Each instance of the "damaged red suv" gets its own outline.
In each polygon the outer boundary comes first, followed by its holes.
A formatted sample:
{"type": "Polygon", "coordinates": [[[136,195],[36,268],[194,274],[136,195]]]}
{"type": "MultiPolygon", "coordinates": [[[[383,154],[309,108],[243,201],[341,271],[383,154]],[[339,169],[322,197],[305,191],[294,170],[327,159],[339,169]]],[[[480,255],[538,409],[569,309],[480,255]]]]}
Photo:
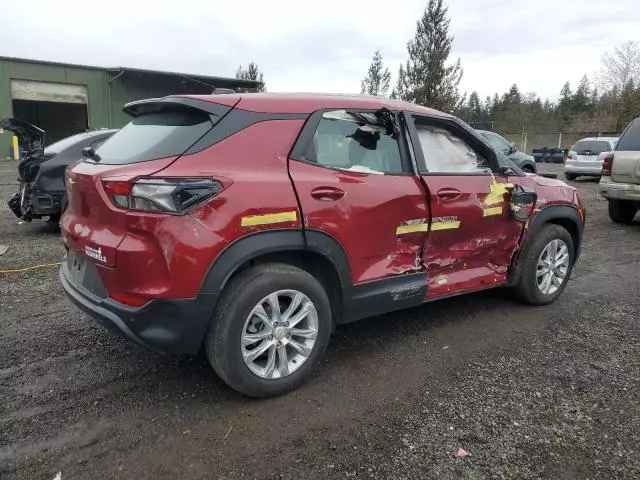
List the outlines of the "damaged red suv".
{"type": "Polygon", "coordinates": [[[104,326],[151,350],[180,354],[195,354],[204,348],[213,368],[227,384],[248,396],[265,397],[279,394],[299,385],[320,361],[334,326],[464,293],[496,287],[511,287],[518,297],[533,305],[549,304],[563,292],[579,253],[585,213],[575,189],[560,181],[524,173],[497,152],[471,128],[453,116],[413,104],[366,96],[236,94],[228,95],[167,97],[130,103],[124,107],[133,120],[96,150],[85,149],[85,159],[67,170],[68,208],[60,224],[68,253],[59,276],[69,297],[104,326]]]}

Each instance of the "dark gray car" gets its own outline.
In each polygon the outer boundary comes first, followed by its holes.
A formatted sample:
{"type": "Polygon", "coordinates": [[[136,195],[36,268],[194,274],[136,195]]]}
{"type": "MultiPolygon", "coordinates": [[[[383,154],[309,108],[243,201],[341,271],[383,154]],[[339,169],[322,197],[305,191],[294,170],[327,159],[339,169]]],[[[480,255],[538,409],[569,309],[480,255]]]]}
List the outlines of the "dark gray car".
{"type": "Polygon", "coordinates": [[[85,147],[97,148],[118,130],[102,130],[79,133],[42,148],[45,143],[45,132],[32,124],[13,118],[0,119],[0,127],[17,135],[20,142],[26,149],[25,155],[18,165],[19,189],[8,200],[9,207],[17,217],[25,221],[46,217],[50,223],[57,223],[66,206],[66,190],[64,177],[66,166],[83,158],[82,151],[85,147]]]}
{"type": "Polygon", "coordinates": [[[481,135],[488,140],[491,145],[506,156],[522,170],[527,173],[536,173],[537,171],[536,165],[533,157],[520,151],[502,136],[494,132],[479,130],[478,131],[481,135]]]}

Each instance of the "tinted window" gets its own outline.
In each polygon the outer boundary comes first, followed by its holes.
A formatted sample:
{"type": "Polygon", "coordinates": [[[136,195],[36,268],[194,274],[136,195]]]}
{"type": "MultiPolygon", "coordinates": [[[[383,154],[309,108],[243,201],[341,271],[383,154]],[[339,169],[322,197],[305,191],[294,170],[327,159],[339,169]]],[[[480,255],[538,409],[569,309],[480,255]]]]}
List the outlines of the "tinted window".
{"type": "Polygon", "coordinates": [[[491,145],[492,145],[501,152],[505,154],[508,154],[511,148],[511,146],[508,141],[501,137],[495,134],[489,133],[485,133],[484,135],[487,139],[491,145]]]}
{"type": "Polygon", "coordinates": [[[45,155],[53,155],[57,154],[85,138],[87,134],[83,133],[80,133],[63,139],[50,145],[45,148],[45,155]]]}
{"type": "Polygon", "coordinates": [[[623,134],[618,143],[616,150],[623,151],[640,151],[640,120],[637,119],[631,123],[623,134]]]}
{"type": "Polygon", "coordinates": [[[313,138],[315,152],[310,159],[324,166],[368,173],[402,173],[403,169],[398,142],[395,134],[389,134],[386,128],[376,124],[377,120],[374,114],[364,113],[350,113],[343,111],[324,112],[313,138]]]}
{"type": "Polygon", "coordinates": [[[127,164],[179,155],[184,152],[212,127],[209,115],[204,112],[194,109],[181,107],[176,109],[169,109],[158,112],[146,113],[137,117],[108,139],[96,152],[101,158],[100,163],[109,164],[127,164]]]}
{"type": "Polygon", "coordinates": [[[598,154],[612,150],[611,144],[607,141],[583,140],[579,141],[571,147],[571,151],[575,151],[577,154],[598,154]]]}
{"type": "Polygon", "coordinates": [[[425,160],[427,172],[432,173],[474,173],[485,170],[488,163],[484,157],[478,153],[468,144],[462,139],[447,130],[436,126],[422,125],[416,125],[417,133],[425,160]]]}

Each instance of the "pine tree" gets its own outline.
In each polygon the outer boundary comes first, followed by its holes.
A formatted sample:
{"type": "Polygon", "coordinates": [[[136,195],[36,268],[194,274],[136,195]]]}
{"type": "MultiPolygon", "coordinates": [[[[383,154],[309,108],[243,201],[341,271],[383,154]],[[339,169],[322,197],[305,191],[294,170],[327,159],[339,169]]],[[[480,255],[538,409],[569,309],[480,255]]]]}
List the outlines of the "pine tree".
{"type": "Polygon", "coordinates": [[[588,111],[590,104],[591,90],[589,80],[585,74],[581,79],[576,91],[572,98],[571,105],[572,109],[572,113],[577,114],[583,113],[588,111]]]}
{"type": "Polygon", "coordinates": [[[400,67],[396,89],[397,95],[402,99],[446,111],[452,111],[457,105],[459,96],[458,88],[462,75],[462,70],[459,59],[451,65],[446,64],[451,51],[453,37],[448,34],[450,21],[447,17],[448,8],[443,5],[443,0],[430,0],[421,19],[417,23],[417,29],[414,37],[407,45],[409,57],[405,65],[400,67]]]}
{"type": "Polygon", "coordinates": [[[253,61],[249,63],[248,68],[244,69],[241,65],[236,72],[235,77],[237,79],[252,80],[260,82],[260,85],[257,89],[258,92],[266,92],[266,85],[264,81],[263,74],[260,70],[258,66],[253,61]]]}
{"type": "Polygon", "coordinates": [[[378,49],[374,54],[373,58],[368,70],[367,75],[361,83],[361,93],[378,96],[387,96],[390,84],[391,76],[390,72],[384,65],[382,55],[378,49]]]}

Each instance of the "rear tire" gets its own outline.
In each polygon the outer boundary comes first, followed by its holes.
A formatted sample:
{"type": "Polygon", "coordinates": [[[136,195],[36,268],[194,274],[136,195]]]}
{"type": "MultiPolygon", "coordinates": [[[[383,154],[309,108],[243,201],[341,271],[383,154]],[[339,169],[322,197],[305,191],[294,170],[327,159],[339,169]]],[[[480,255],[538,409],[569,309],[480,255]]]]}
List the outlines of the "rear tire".
{"type": "Polygon", "coordinates": [[[273,397],[294,389],[304,382],[318,363],[328,344],[332,325],[330,301],[321,283],[307,271],[285,264],[267,264],[253,267],[241,273],[226,287],[218,305],[205,346],[209,362],[222,380],[237,391],[251,397],[273,397]],[[306,309],[311,312],[293,328],[295,313],[306,309]],[[288,317],[287,310],[295,298],[301,299],[300,310],[295,308],[288,317]],[[271,308],[270,298],[276,294],[278,312],[271,308]],[[258,338],[254,343],[245,343],[252,334],[258,338]],[[265,352],[252,359],[250,354],[259,350],[265,352]],[[291,319],[291,327],[288,331],[289,323],[286,319],[291,319]],[[276,329],[274,321],[280,324],[276,329]]]}
{"type": "Polygon", "coordinates": [[[575,174],[566,173],[565,176],[568,181],[574,181],[577,177],[577,175],[575,174]]]}
{"type": "Polygon", "coordinates": [[[528,165],[526,165],[522,167],[522,171],[526,173],[535,173],[535,172],[534,168],[528,165]]]}
{"type": "Polygon", "coordinates": [[[610,218],[614,223],[631,224],[636,215],[638,209],[635,204],[629,201],[626,201],[610,199],[609,201],[608,210],[610,218]]]}
{"type": "MultiPolygon", "coordinates": [[[[559,225],[551,224],[545,224],[528,245],[522,255],[520,261],[520,275],[517,283],[514,287],[515,293],[521,301],[533,305],[543,305],[551,303],[557,299],[564,289],[570,277],[575,258],[575,250],[572,238],[568,231],[559,225]],[[540,266],[544,266],[547,250],[554,241],[559,248],[555,251],[560,255],[564,246],[568,255],[568,261],[565,268],[558,268],[557,273],[564,272],[561,283],[557,285],[553,283],[554,289],[545,292],[544,275],[540,266]]],[[[557,263],[553,257],[553,264],[557,263]]]]}

